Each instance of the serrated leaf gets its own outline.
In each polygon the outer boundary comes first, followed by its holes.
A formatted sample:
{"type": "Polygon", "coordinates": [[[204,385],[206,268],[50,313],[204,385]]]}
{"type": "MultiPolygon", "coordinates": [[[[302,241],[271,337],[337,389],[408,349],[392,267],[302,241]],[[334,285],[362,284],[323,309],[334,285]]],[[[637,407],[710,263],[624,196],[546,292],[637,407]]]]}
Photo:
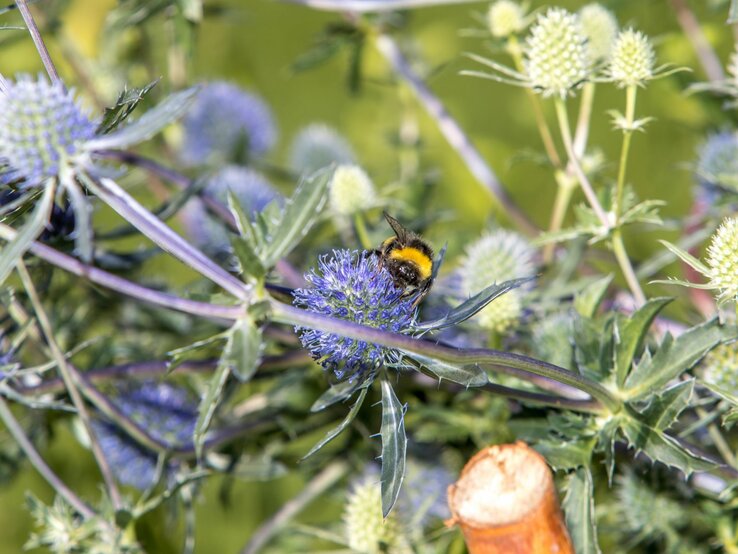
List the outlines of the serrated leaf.
{"type": "Polygon", "coordinates": [[[17,230],[15,238],[4,244],[0,253],[0,284],[4,283],[19,261],[42,231],[48,221],[53,204],[54,192],[54,187],[47,183],[44,188],[44,192],[33,211],[21,228],[17,230]]]}
{"type": "Polygon", "coordinates": [[[714,468],[715,464],[687,450],[674,438],[640,420],[640,416],[631,410],[627,410],[625,414],[620,418],[620,426],[630,446],[643,453],[653,460],[678,469],[688,476],[695,471],[706,471],[714,468]]]}
{"type": "Polygon", "coordinates": [[[258,255],[252,247],[251,243],[242,237],[235,235],[231,235],[230,240],[234,253],[239,262],[240,274],[248,281],[249,279],[253,280],[260,281],[265,277],[267,271],[258,255]]]}
{"type": "Polygon", "coordinates": [[[256,371],[259,364],[262,350],[261,331],[252,318],[247,316],[240,319],[235,323],[231,330],[231,337],[229,341],[230,348],[228,348],[228,361],[234,374],[242,383],[249,381],[256,371]]]}
{"type": "Polygon", "coordinates": [[[601,427],[597,436],[597,450],[603,453],[605,458],[605,466],[608,477],[608,485],[612,485],[614,470],[615,456],[614,447],[620,425],[618,418],[609,418],[601,427]]]}
{"type": "Polygon", "coordinates": [[[679,415],[685,408],[689,406],[694,389],[694,379],[689,379],[672,385],[653,397],[647,408],[642,413],[644,422],[650,426],[661,431],[665,431],[675,422],[679,415]]]}
{"type": "Polygon", "coordinates": [[[567,527],[573,543],[574,549],[577,554],[601,554],[598,543],[594,501],[593,481],[590,469],[586,467],[580,467],[569,476],[566,487],[566,494],[563,501],[563,507],[565,514],[567,527]]]}
{"type": "Polygon", "coordinates": [[[624,383],[636,353],[641,346],[650,326],[654,319],[667,304],[673,300],[672,298],[662,297],[648,300],[648,302],[631,315],[619,331],[619,340],[616,345],[615,352],[615,362],[616,382],[620,388],[624,383]]]}
{"type": "Polygon", "coordinates": [[[701,381],[700,384],[704,386],[719,396],[724,400],[735,406],[738,406],[738,397],[734,392],[727,389],[716,384],[701,381]]]}
{"type": "Polygon", "coordinates": [[[327,197],[328,184],[333,172],[333,167],[320,170],[303,181],[298,187],[284,209],[280,224],[266,247],[263,258],[265,267],[271,267],[281,258],[290,252],[310,229],[316,220],[327,197]]]}
{"type": "Polygon", "coordinates": [[[88,141],[85,146],[89,150],[123,149],[148,139],[186,112],[198,91],[197,86],[177,92],[170,95],[155,107],[143,114],[140,119],[110,133],[88,141]]]}
{"type": "Polygon", "coordinates": [[[510,291],[523,285],[535,279],[534,276],[524,278],[511,280],[498,284],[493,284],[483,290],[465,301],[457,307],[452,309],[442,317],[428,322],[424,322],[416,325],[416,329],[424,331],[438,330],[456,325],[472,317],[495,299],[510,291]]]}
{"type": "Polygon", "coordinates": [[[302,457],[302,461],[314,454],[339,435],[352,423],[364,402],[368,389],[369,388],[362,388],[356,401],[352,406],[344,420],[336,427],[332,429],[317,443],[316,443],[306,455],[302,457]]]}
{"type": "Polygon", "coordinates": [[[593,318],[613,278],[612,273],[590,284],[575,297],[573,305],[576,311],[582,316],[586,318],[593,318]]]}
{"type": "Polygon", "coordinates": [[[399,495],[405,472],[406,452],[407,445],[404,424],[404,408],[397,398],[391,384],[387,378],[383,377],[381,381],[382,399],[382,416],[381,433],[382,445],[381,458],[382,462],[381,473],[381,489],[382,511],[384,518],[388,516],[399,495]]]}
{"type": "Polygon", "coordinates": [[[114,106],[109,108],[105,108],[102,120],[98,126],[96,135],[108,134],[119,126],[134,110],[144,98],[158,83],[158,79],[141,88],[123,89],[119,95],[114,106]]]}
{"type": "Polygon", "coordinates": [[[485,370],[475,364],[460,365],[420,355],[416,353],[405,353],[412,359],[419,363],[428,370],[440,379],[443,379],[469,387],[476,387],[483,386],[489,382],[489,377],[485,370]]]}
{"type": "Polygon", "coordinates": [[[721,326],[716,318],[705,323],[690,329],[675,339],[667,333],[658,349],[650,359],[642,359],[638,365],[634,367],[625,382],[625,392],[629,400],[637,400],[645,397],[697,363],[706,353],[719,343],[736,337],[735,327],[721,326]]]}
{"type": "MultiPolygon", "coordinates": [[[[218,406],[226,383],[230,374],[230,365],[227,358],[228,354],[224,354],[209,382],[208,388],[199,405],[198,410],[198,417],[193,435],[193,441],[195,446],[196,454],[198,459],[202,459],[202,449],[205,441],[205,437],[218,406]]],[[[226,350],[230,349],[229,345],[231,341],[230,338],[226,345],[226,350]]]]}
{"type": "Polygon", "coordinates": [[[367,379],[363,380],[356,379],[352,381],[344,381],[334,384],[319,397],[313,404],[309,410],[313,413],[321,411],[335,404],[349,399],[355,392],[361,388],[367,388],[374,382],[374,376],[370,375],[367,379]]]}

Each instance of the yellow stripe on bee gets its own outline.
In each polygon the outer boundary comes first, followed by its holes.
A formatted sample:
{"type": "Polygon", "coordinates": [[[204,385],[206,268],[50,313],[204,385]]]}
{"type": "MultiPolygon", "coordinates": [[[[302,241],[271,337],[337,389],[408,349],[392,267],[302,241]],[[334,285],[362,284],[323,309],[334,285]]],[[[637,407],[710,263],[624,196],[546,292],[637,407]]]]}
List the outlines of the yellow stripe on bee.
{"type": "Polygon", "coordinates": [[[393,250],[388,254],[390,258],[402,261],[412,261],[418,268],[421,280],[424,280],[430,278],[432,274],[432,260],[424,253],[417,248],[409,247],[406,247],[393,250]]]}

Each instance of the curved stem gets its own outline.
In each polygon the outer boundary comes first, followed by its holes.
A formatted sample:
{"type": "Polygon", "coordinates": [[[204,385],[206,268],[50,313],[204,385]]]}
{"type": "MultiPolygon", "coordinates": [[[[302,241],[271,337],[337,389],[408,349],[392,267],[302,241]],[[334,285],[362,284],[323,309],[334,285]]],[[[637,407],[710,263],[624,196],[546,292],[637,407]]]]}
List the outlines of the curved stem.
{"type": "Polygon", "coordinates": [[[562,138],[570,163],[588,202],[602,224],[607,230],[610,226],[608,218],[597,197],[589,180],[581,167],[578,157],[574,149],[567,111],[566,102],[563,98],[559,97],[555,99],[555,106],[561,134],[562,138]]]}
{"type": "Polygon", "coordinates": [[[357,212],[353,217],[354,228],[361,247],[366,250],[372,250],[373,246],[369,238],[364,217],[362,213],[357,212]]]}
{"type": "Polygon", "coordinates": [[[87,187],[131,224],[135,226],[145,235],[164,250],[168,252],[193,269],[209,279],[240,300],[248,301],[251,293],[250,287],[223,269],[187,242],[142,206],[113,180],[106,178],[102,178],[97,182],[86,176],[81,177],[87,187]]]}
{"type": "MultiPolygon", "coordinates": [[[[548,158],[554,168],[562,168],[561,159],[557,150],[549,127],[544,116],[540,98],[531,88],[525,86],[524,90],[531,104],[538,131],[548,158]]],[[[507,49],[510,54],[516,69],[521,73],[525,74],[521,47],[517,38],[514,34],[508,38],[507,49]]]]}
{"type": "Polygon", "coordinates": [[[307,327],[401,350],[410,354],[416,354],[453,363],[482,365],[532,381],[531,377],[536,376],[544,378],[534,382],[544,388],[552,382],[567,385],[571,395],[571,388],[584,392],[596,399],[613,412],[618,412],[622,404],[610,391],[598,383],[560,367],[522,355],[481,348],[469,349],[459,349],[401,334],[392,333],[347,321],[317,314],[271,300],[273,320],[290,325],[307,327]]]}
{"type": "Polygon", "coordinates": [[[646,301],[645,295],[642,289],[624,245],[620,228],[617,228],[613,231],[611,240],[613,251],[617,261],[625,278],[629,288],[635,299],[637,307],[642,306],[646,301]]]}
{"type": "Polygon", "coordinates": [[[13,415],[4,399],[0,395],[0,417],[8,430],[20,447],[32,465],[57,493],[63,497],[77,512],[87,519],[95,517],[96,513],[69,488],[50,468],[31,442],[18,422],[13,415]]]}
{"type": "MultiPolygon", "coordinates": [[[[242,306],[230,306],[207,303],[187,299],[145,287],[95,267],[87,265],[76,259],[38,242],[33,242],[28,250],[40,258],[69,272],[87,279],[92,282],[133,298],[156,305],[190,314],[214,319],[235,320],[242,316],[243,310],[242,306]]],[[[0,223],[0,239],[11,240],[17,235],[17,231],[7,225],[0,223]]]]}
{"type": "Polygon", "coordinates": [[[616,196],[613,210],[616,217],[616,222],[619,222],[623,209],[623,200],[629,150],[633,131],[632,128],[635,117],[635,111],[637,87],[634,84],[626,88],[626,100],[625,127],[623,130],[623,141],[622,143],[616,189],[616,196]]]}
{"type": "Polygon", "coordinates": [[[251,536],[248,542],[241,550],[241,554],[256,554],[293,518],[309,504],[333,486],[348,472],[349,466],[345,461],[339,460],[331,463],[312,479],[300,493],[281,507],[276,513],[262,524],[251,536]]]}
{"type": "Polygon", "coordinates": [[[90,415],[77,387],[71,368],[56,341],[51,324],[43,307],[32,280],[25,267],[23,261],[19,260],[16,268],[28,296],[34,309],[38,323],[43,333],[66,389],[77,411],[79,417],[89,437],[91,449],[98,465],[114,508],[118,510],[122,505],[122,500],[110,467],[90,423],[90,415]]]}
{"type": "Polygon", "coordinates": [[[408,84],[429,115],[434,121],[448,143],[458,154],[474,177],[487,188],[504,209],[507,216],[526,234],[533,236],[538,235],[538,229],[508,194],[490,167],[454,118],[450,115],[442,101],[432,92],[419,75],[417,75],[395,41],[387,35],[381,34],[375,40],[377,49],[389,63],[396,74],[408,84]]]}

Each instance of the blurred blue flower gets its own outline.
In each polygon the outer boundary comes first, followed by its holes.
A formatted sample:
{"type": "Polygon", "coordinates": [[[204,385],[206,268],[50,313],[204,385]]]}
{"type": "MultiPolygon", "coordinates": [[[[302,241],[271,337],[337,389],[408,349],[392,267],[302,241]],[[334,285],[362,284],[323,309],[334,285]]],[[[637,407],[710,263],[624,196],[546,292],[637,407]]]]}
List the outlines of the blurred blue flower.
{"type": "MultiPolygon", "coordinates": [[[[312,287],[294,290],[294,304],[310,311],[397,333],[412,333],[417,311],[412,307],[413,297],[403,298],[403,289],[396,287],[388,270],[378,268],[377,258],[365,251],[334,250],[331,254],[319,258],[318,268],[310,271],[304,277],[312,287]]],[[[313,329],[297,327],[302,344],[323,367],[334,372],[338,379],[362,378],[382,366],[397,364],[401,357],[399,352],[393,349],[313,329]]]]}
{"type": "Polygon", "coordinates": [[[731,132],[721,132],[710,135],[699,150],[695,172],[698,182],[705,188],[707,193],[715,193],[717,188],[730,190],[738,193],[738,134],[731,132]]]}
{"type": "MultiPolygon", "coordinates": [[[[226,166],[207,178],[202,191],[203,197],[214,200],[226,208],[228,204],[228,191],[230,190],[239,202],[245,214],[253,219],[254,214],[260,212],[272,201],[282,202],[283,198],[263,175],[253,170],[239,166],[226,166]]],[[[183,211],[183,215],[187,231],[195,245],[214,258],[220,258],[232,252],[226,228],[223,222],[208,210],[201,200],[190,201],[183,211]]]]}
{"type": "MultiPolygon", "coordinates": [[[[167,443],[173,447],[190,445],[198,415],[197,406],[185,390],[166,383],[154,382],[145,382],[120,390],[112,401],[123,414],[135,422],[154,438],[167,443]]],[[[157,461],[157,455],[137,443],[122,430],[111,421],[95,420],[93,424],[93,428],[105,456],[116,478],[122,483],[143,490],[154,484],[157,461]]],[[[165,472],[171,476],[176,466],[171,462],[165,472]]]]}
{"type": "Polygon", "coordinates": [[[435,520],[445,520],[451,516],[447,502],[447,489],[455,480],[454,476],[443,466],[426,464],[409,457],[407,463],[405,477],[402,491],[398,499],[397,511],[406,519],[413,520],[408,522],[411,527],[423,527],[435,520]]]}
{"type": "Polygon", "coordinates": [[[290,167],[299,173],[310,174],[333,163],[337,165],[346,164],[354,164],[356,160],[353,150],[348,141],[333,128],[324,124],[314,123],[302,129],[293,140],[290,150],[290,167]]]}
{"type": "Polygon", "coordinates": [[[0,164],[5,165],[0,170],[0,184],[23,180],[21,186],[26,188],[36,186],[48,178],[56,177],[64,167],[75,164],[77,158],[87,156],[84,144],[95,136],[96,126],[75,101],[73,90],[67,91],[61,82],[50,84],[43,76],[35,80],[28,76],[21,76],[15,82],[0,77],[0,164]]]}
{"type": "Polygon", "coordinates": [[[244,161],[254,155],[265,154],[276,142],[277,132],[273,117],[268,106],[260,97],[242,90],[235,85],[225,82],[212,82],[202,88],[192,106],[184,117],[184,137],[180,155],[183,162],[189,165],[197,165],[217,162],[244,161]]]}

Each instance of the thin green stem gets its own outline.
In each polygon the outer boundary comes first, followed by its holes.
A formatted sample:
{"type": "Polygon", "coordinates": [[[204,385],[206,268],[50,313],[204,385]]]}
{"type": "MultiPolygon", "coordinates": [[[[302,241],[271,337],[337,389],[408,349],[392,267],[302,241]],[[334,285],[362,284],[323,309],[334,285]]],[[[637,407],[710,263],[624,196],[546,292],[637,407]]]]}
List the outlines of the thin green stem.
{"type": "Polygon", "coordinates": [[[459,349],[405,335],[383,331],[379,329],[311,312],[271,300],[273,321],[296,326],[307,327],[347,337],[393,348],[406,352],[458,364],[486,366],[495,371],[501,371],[532,382],[544,389],[562,391],[555,386],[565,385],[586,393],[599,401],[613,413],[621,409],[621,402],[607,389],[598,383],[560,367],[529,357],[511,353],[481,348],[459,349]]]}
{"type": "Polygon", "coordinates": [[[568,116],[568,112],[565,99],[558,97],[555,100],[556,112],[562,138],[570,163],[588,202],[605,229],[610,229],[610,222],[595,193],[589,180],[584,172],[574,149],[568,116]]]}
{"type": "Polygon", "coordinates": [[[363,213],[357,211],[353,217],[354,228],[359,242],[364,250],[371,250],[373,247],[373,245],[369,238],[363,213]]]}
{"type": "MultiPolygon", "coordinates": [[[[524,87],[526,94],[531,103],[536,124],[547,155],[554,168],[562,168],[561,159],[557,150],[549,127],[544,116],[540,97],[529,88],[524,87]]],[[[507,50],[510,54],[516,68],[519,72],[524,73],[523,59],[522,52],[518,39],[513,35],[508,39],[507,50]]]]}
{"type": "Polygon", "coordinates": [[[314,500],[336,484],[349,470],[348,464],[342,459],[331,463],[312,479],[300,493],[281,507],[275,514],[261,525],[251,536],[248,542],[241,550],[241,554],[256,554],[300,512],[314,500]]]}
{"type": "MultiPolygon", "coordinates": [[[[576,183],[569,178],[568,174],[561,170],[556,170],[555,177],[557,184],[557,189],[548,230],[551,234],[559,231],[562,227],[576,183]]],[[[552,261],[556,243],[552,242],[545,245],[543,252],[543,261],[545,265],[552,261]]]]}
{"type": "Polygon", "coordinates": [[[626,127],[623,131],[623,140],[621,150],[616,189],[616,196],[614,206],[614,211],[617,223],[622,215],[623,207],[623,200],[629,151],[633,132],[632,127],[634,122],[637,88],[634,84],[626,88],[626,104],[625,123],[626,127]]]}
{"type": "Polygon", "coordinates": [[[91,449],[97,462],[114,508],[118,511],[122,506],[122,500],[109,465],[90,423],[90,415],[76,386],[74,378],[64,355],[54,337],[53,329],[30,276],[22,260],[19,260],[16,268],[24,287],[33,307],[37,319],[61,376],[64,381],[67,391],[89,437],[91,449]]]}
{"type": "MultiPolygon", "coordinates": [[[[738,461],[730,446],[716,425],[712,422],[707,425],[707,431],[719,453],[728,465],[738,469],[738,461]]],[[[703,408],[697,407],[696,412],[699,418],[704,419],[708,414],[703,408]]]]}
{"type": "Polygon", "coordinates": [[[595,94],[595,83],[591,82],[586,82],[582,89],[579,112],[576,129],[574,137],[574,151],[579,159],[582,157],[586,150],[593,106],[595,94]]]}
{"type": "Polygon", "coordinates": [[[95,511],[76,495],[51,469],[36,449],[12,413],[4,399],[0,396],[0,417],[10,433],[16,441],[32,465],[57,493],[61,495],[79,514],[88,519],[96,516],[95,511]]]}
{"type": "Polygon", "coordinates": [[[624,245],[620,228],[616,228],[612,234],[611,241],[614,254],[629,287],[636,301],[638,308],[646,303],[646,299],[624,245]]]}

